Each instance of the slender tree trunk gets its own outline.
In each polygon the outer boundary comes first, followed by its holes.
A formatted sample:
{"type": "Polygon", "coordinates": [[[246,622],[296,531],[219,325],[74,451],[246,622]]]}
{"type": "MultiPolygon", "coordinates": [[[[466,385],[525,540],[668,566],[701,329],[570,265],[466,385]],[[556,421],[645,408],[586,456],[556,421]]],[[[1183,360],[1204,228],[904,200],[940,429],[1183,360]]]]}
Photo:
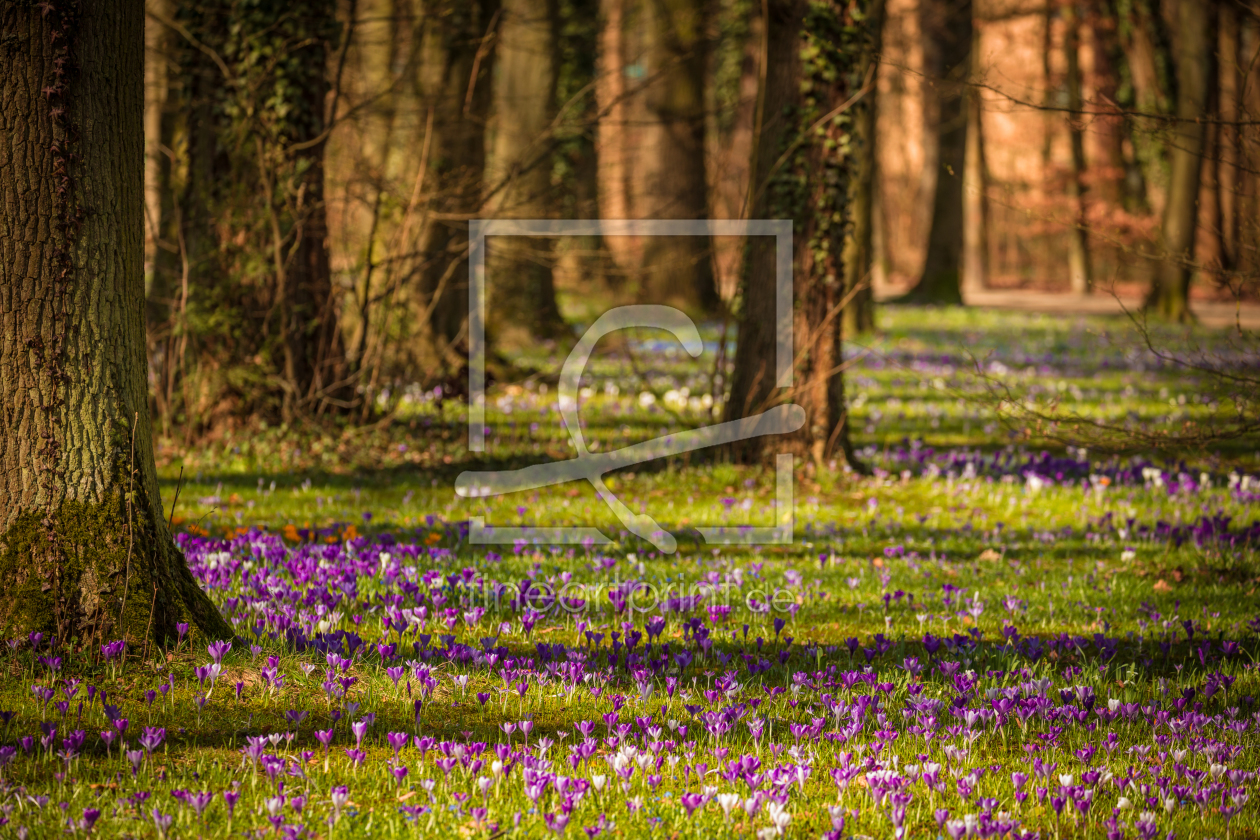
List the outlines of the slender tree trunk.
{"type": "Polygon", "coordinates": [[[875,328],[875,302],[873,294],[875,184],[877,164],[877,119],[878,109],[876,80],[881,49],[885,0],[875,0],[871,4],[870,18],[863,23],[869,33],[868,45],[869,53],[861,60],[869,68],[871,88],[859,102],[852,106],[851,154],[854,158],[853,176],[849,183],[849,203],[852,223],[847,235],[843,254],[846,303],[842,317],[842,333],[850,335],[866,334],[875,328]]]}
{"type": "MultiPolygon", "coordinates": [[[[600,45],[605,30],[600,14],[601,0],[559,0],[559,34],[555,42],[554,64],[558,70],[557,107],[565,109],[560,124],[562,139],[558,152],[562,184],[554,210],[564,219],[599,219],[600,170],[595,141],[605,120],[600,118],[600,89],[605,80],[599,73],[600,45]]],[[[558,289],[567,280],[571,288],[580,283],[587,291],[606,288],[609,280],[610,256],[608,244],[600,235],[566,237],[555,244],[556,266],[553,276],[558,289]]]]}
{"type": "MultiPolygon", "coordinates": [[[[632,0],[601,0],[601,26],[596,85],[597,106],[601,115],[596,128],[596,147],[598,179],[598,204],[600,217],[604,219],[628,219],[633,217],[630,173],[634,150],[639,143],[644,117],[637,111],[642,108],[642,96],[629,96],[629,88],[642,83],[640,78],[629,79],[633,69],[642,68],[641,62],[631,63],[632,46],[626,42],[632,31],[628,19],[634,11],[632,0]]],[[[610,276],[615,287],[623,286],[628,268],[640,264],[642,252],[641,245],[634,236],[607,237],[605,242],[617,270],[610,276]]]]}
{"type": "Polygon", "coordinates": [[[1160,230],[1161,261],[1156,268],[1146,304],[1155,315],[1172,321],[1183,322],[1193,319],[1189,304],[1189,287],[1193,275],[1205,128],[1202,118],[1208,103],[1212,76],[1212,6],[1199,0],[1180,0],[1178,7],[1177,81],[1176,122],[1173,134],[1168,192],[1160,230]]]}
{"type": "Polygon", "coordinates": [[[77,3],[5,4],[0,11],[9,46],[0,53],[0,186],[0,336],[0,583],[7,596],[0,605],[0,633],[7,638],[38,630],[83,639],[173,637],[177,621],[192,621],[206,636],[227,636],[231,630],[194,580],[168,532],[157,484],[150,434],[144,337],[144,8],[141,0],[82,0],[77,3]]]}
{"type": "Polygon", "coordinates": [[[292,142],[309,145],[298,152],[293,162],[295,183],[291,200],[296,248],[283,284],[286,295],[282,308],[283,366],[288,382],[283,407],[288,417],[326,408],[332,400],[348,404],[354,392],[348,387],[344,340],[339,325],[340,298],[333,289],[328,243],[327,210],[324,195],[326,104],[330,90],[330,62],[339,44],[325,40],[323,33],[337,30],[333,0],[312,0],[299,7],[308,40],[295,48],[309,70],[297,79],[276,79],[276,86],[286,83],[301,85],[300,97],[305,119],[293,121],[292,142]]]}
{"type": "MultiPolygon", "coordinates": [[[[152,282],[160,236],[161,205],[163,196],[169,192],[169,159],[162,152],[164,115],[168,112],[169,72],[170,49],[168,45],[169,29],[156,18],[145,15],[145,112],[144,119],[145,141],[145,265],[146,287],[152,282]]],[[[169,0],[147,0],[146,5],[153,6],[161,18],[170,18],[169,0]]]]}
{"type": "MultiPolygon", "coordinates": [[[[1104,0],[1086,0],[1086,17],[1082,24],[1087,29],[1091,55],[1091,65],[1084,76],[1090,95],[1092,111],[1104,110],[1118,101],[1120,48],[1117,38],[1118,21],[1104,0]]],[[[1126,162],[1124,149],[1125,133],[1125,119],[1119,108],[1114,108],[1115,113],[1090,117],[1091,131],[1087,139],[1092,141],[1086,151],[1086,158],[1094,161],[1092,169],[1095,185],[1095,200],[1114,205],[1130,206],[1125,184],[1126,162]]]]}
{"type": "MultiPolygon", "coordinates": [[[[1236,222],[1238,229],[1235,268],[1243,278],[1260,272],[1260,175],[1253,164],[1244,170],[1240,166],[1236,222]]],[[[1252,68],[1245,76],[1238,95],[1239,115],[1248,119],[1260,119],[1260,81],[1254,68],[1260,68],[1260,18],[1248,14],[1241,22],[1239,67],[1252,68]]],[[[1237,134],[1238,154],[1241,161],[1260,161],[1260,132],[1240,129],[1237,134]]]]}
{"type": "MultiPolygon", "coordinates": [[[[762,54],[765,44],[760,5],[747,11],[746,29],[738,46],[739,73],[728,91],[718,90],[722,79],[718,56],[711,57],[710,114],[706,138],[709,148],[707,159],[713,218],[721,219],[746,218],[751,174],[753,138],[757,116],[758,89],[760,85],[762,54]],[[729,99],[720,98],[723,93],[730,95],[729,99]]],[[[714,272],[719,296],[726,301],[733,299],[738,292],[745,246],[742,238],[714,237],[712,243],[714,251],[714,272]]]]}
{"type": "MultiPolygon", "coordinates": [[[[558,12],[554,0],[504,0],[498,25],[490,125],[486,133],[485,183],[491,192],[482,212],[486,217],[539,219],[554,216],[555,199],[551,194],[551,167],[553,139],[548,133],[556,114],[558,12]]],[[[532,237],[510,237],[490,242],[487,250],[488,328],[497,341],[509,340],[513,332],[517,344],[540,338],[556,338],[568,332],[555,301],[551,240],[532,237]]]]}
{"type": "Polygon", "coordinates": [[[480,0],[470,3],[457,0],[431,0],[424,4],[419,89],[424,102],[434,110],[432,151],[430,220],[421,236],[420,249],[426,261],[419,282],[430,340],[441,365],[456,373],[466,365],[468,278],[468,220],[479,212],[482,203],[485,162],[485,126],[489,111],[493,52],[489,48],[492,22],[498,21],[496,0],[480,0]]]}
{"type": "MultiPolygon", "coordinates": [[[[1218,9],[1219,54],[1219,114],[1222,121],[1219,127],[1219,154],[1215,162],[1218,204],[1220,267],[1224,277],[1228,278],[1237,265],[1240,227],[1238,210],[1241,182],[1239,163],[1243,159],[1239,126],[1229,124],[1240,119],[1240,91],[1243,75],[1240,60],[1241,28],[1237,9],[1232,4],[1222,3],[1218,9]]],[[[1256,81],[1253,77],[1250,84],[1255,85],[1256,81]]]]}
{"type": "MultiPolygon", "coordinates": [[[[1174,60],[1167,46],[1162,16],[1151,8],[1151,0],[1134,0],[1126,5],[1127,19],[1120,28],[1120,45],[1123,51],[1138,110],[1147,113],[1167,114],[1171,111],[1170,100],[1173,79],[1167,77],[1174,60]]],[[[1163,182],[1164,144],[1158,142],[1158,123],[1146,118],[1129,118],[1128,133],[1134,148],[1136,167],[1131,187],[1125,187],[1130,198],[1140,207],[1158,196],[1147,196],[1147,187],[1155,188],[1163,182]]]]}
{"type": "Polygon", "coordinates": [[[171,355],[175,341],[174,317],[179,312],[180,292],[179,274],[180,266],[178,218],[172,160],[180,101],[172,73],[175,51],[170,28],[162,21],[173,17],[170,0],[147,0],[145,28],[145,244],[146,314],[149,364],[153,383],[151,394],[155,421],[164,418],[169,426],[173,406],[168,381],[175,372],[171,355]]]}
{"type": "Polygon", "coordinates": [[[923,32],[936,34],[925,47],[926,74],[931,84],[930,94],[937,98],[939,118],[936,141],[939,148],[936,183],[926,258],[922,276],[905,298],[911,302],[961,304],[960,276],[963,245],[963,194],[962,183],[965,166],[967,135],[966,92],[964,83],[970,68],[969,56],[972,38],[972,0],[923,0],[923,32]]]}
{"type": "Polygon", "coordinates": [[[1081,112],[1083,107],[1082,84],[1080,65],[1080,36],[1081,24],[1077,0],[1066,0],[1061,8],[1065,26],[1064,50],[1067,70],[1068,122],[1071,153],[1071,170],[1068,178],[1067,191],[1073,222],[1068,231],[1068,261],[1070,288],[1073,293],[1083,295],[1091,292],[1093,285],[1091,263],[1086,229],[1087,213],[1084,176],[1086,166],[1081,112]]]}
{"type": "Polygon", "coordinates": [[[1055,114],[1052,108],[1056,86],[1052,64],[1054,37],[1055,3],[1047,2],[1042,5],[1042,24],[1041,28],[1042,42],[1040,52],[1042,63],[1042,85],[1044,106],[1041,156],[1043,173],[1050,171],[1055,129],[1055,114]]]}
{"type": "MultiPolygon", "coordinates": [[[[600,210],[603,218],[692,219],[708,217],[708,193],[705,160],[705,70],[707,61],[706,0],[603,0],[604,29],[601,38],[597,92],[601,112],[597,148],[600,171],[600,210]]],[[[676,304],[694,312],[714,309],[718,301],[708,237],[611,237],[606,241],[623,277],[631,280],[635,295],[648,302],[676,304]]]]}
{"type": "Polygon", "coordinates": [[[191,37],[178,36],[177,46],[186,131],[184,183],[179,211],[177,246],[181,264],[175,325],[180,334],[164,380],[193,382],[181,407],[188,423],[219,411],[271,414],[286,418],[353,407],[356,398],[348,379],[340,317],[341,295],[332,282],[324,189],[324,157],[330,88],[330,60],[337,52],[340,31],[333,0],[295,0],[282,4],[216,0],[212,2],[175,4],[178,25],[191,37]]]}
{"type": "MultiPolygon", "coordinates": [[[[744,275],[743,302],[731,391],[725,410],[727,420],[747,416],[780,402],[794,402],[806,409],[806,426],[789,438],[788,446],[819,463],[838,451],[857,468],[849,436],[843,377],[842,331],[845,284],[844,256],[855,227],[853,193],[859,167],[853,156],[836,153],[856,140],[855,129],[862,117],[848,112],[828,119],[821,119],[857,93],[877,52],[873,48],[877,33],[870,24],[871,3],[864,0],[807,4],[799,0],[785,0],[769,4],[769,33],[765,101],[778,106],[768,107],[757,144],[754,218],[792,218],[795,297],[794,383],[786,392],[775,386],[775,243],[767,237],[751,237],[744,275]]],[[[735,456],[749,461],[760,453],[761,441],[754,439],[734,448],[735,456]]]]}
{"type": "MultiPolygon", "coordinates": [[[[981,290],[987,286],[988,233],[987,170],[984,153],[983,102],[979,90],[972,89],[967,96],[967,141],[965,157],[963,216],[962,290],[969,292],[981,290]]],[[[972,59],[974,76],[979,54],[979,30],[973,34],[972,59]]]]}
{"type": "MultiPolygon", "coordinates": [[[[708,217],[708,192],[705,162],[705,72],[707,61],[706,0],[644,0],[651,22],[647,72],[653,75],[644,94],[649,118],[639,163],[633,176],[643,180],[643,205],[636,215],[654,219],[699,219],[708,217]]],[[[713,311],[719,302],[713,273],[711,243],[707,237],[652,236],[644,244],[640,297],[648,303],[670,302],[694,311],[713,311]]]]}

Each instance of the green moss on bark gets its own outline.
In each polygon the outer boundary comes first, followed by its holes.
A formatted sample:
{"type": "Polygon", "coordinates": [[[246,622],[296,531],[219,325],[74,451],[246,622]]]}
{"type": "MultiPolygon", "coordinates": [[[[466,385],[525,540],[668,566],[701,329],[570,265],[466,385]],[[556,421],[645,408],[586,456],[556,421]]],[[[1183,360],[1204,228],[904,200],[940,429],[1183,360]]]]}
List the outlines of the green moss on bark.
{"type": "Polygon", "coordinates": [[[130,523],[124,493],[114,490],[100,503],[64,501],[47,522],[43,510],[25,511],[0,538],[0,586],[7,597],[0,601],[0,635],[9,638],[37,631],[69,638],[103,640],[124,637],[137,642],[149,637],[160,643],[176,636],[176,623],[185,622],[210,637],[231,637],[231,629],[193,579],[182,556],[163,527],[152,522],[146,498],[138,491],[130,523]]]}

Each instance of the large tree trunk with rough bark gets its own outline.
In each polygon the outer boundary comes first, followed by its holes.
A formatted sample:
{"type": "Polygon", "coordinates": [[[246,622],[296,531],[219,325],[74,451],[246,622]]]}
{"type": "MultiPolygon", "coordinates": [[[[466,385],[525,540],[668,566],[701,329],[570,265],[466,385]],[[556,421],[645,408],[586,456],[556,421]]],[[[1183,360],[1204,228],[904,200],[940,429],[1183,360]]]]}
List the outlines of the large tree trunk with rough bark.
{"type": "Polygon", "coordinates": [[[0,270],[0,428],[0,585],[6,596],[0,606],[0,634],[7,638],[33,631],[54,632],[60,639],[174,638],[177,622],[193,622],[206,636],[229,637],[231,630],[195,581],[170,536],[160,500],[151,445],[145,360],[144,257],[143,3],[139,0],[81,0],[46,4],[6,3],[0,9],[8,46],[0,54],[0,270]]]}
{"type": "MultiPolygon", "coordinates": [[[[793,386],[784,390],[775,386],[775,242],[768,237],[751,237],[743,284],[743,302],[732,385],[725,412],[728,421],[750,415],[778,403],[793,402],[806,409],[807,423],[787,440],[787,447],[819,464],[840,452],[851,465],[858,466],[850,443],[843,374],[842,329],[846,284],[846,255],[870,251],[854,245],[856,204],[852,199],[860,173],[862,104],[845,106],[863,86],[875,54],[870,0],[835,0],[824,4],[787,0],[768,6],[768,56],[765,97],[767,105],[754,168],[754,218],[789,218],[793,220],[794,326],[793,386]],[[842,153],[856,143],[856,154],[842,153]]],[[[735,447],[735,456],[748,461],[760,454],[760,438],[735,447]]]]}
{"type": "Polygon", "coordinates": [[[969,57],[972,44],[972,0],[924,0],[921,9],[923,32],[936,34],[925,43],[924,64],[936,113],[937,176],[935,180],[927,252],[921,277],[905,298],[912,302],[962,304],[960,285],[963,242],[963,179],[967,144],[966,83],[970,67],[969,57]]]}
{"type": "MultiPolygon", "coordinates": [[[[488,218],[541,219],[551,217],[558,202],[551,192],[552,124],[556,114],[558,11],[555,0],[503,0],[498,26],[490,122],[486,134],[485,183],[490,192],[482,212],[488,218]]],[[[488,329],[497,342],[524,343],[534,339],[560,337],[567,331],[555,300],[551,240],[537,237],[502,237],[487,243],[488,329]]]]}
{"type": "Polygon", "coordinates": [[[1171,167],[1166,201],[1160,229],[1161,259],[1155,270],[1146,303],[1149,310],[1161,318],[1178,322],[1190,321],[1189,286],[1193,275],[1205,128],[1203,120],[1212,79],[1212,31],[1213,5],[1202,0],[1181,0],[1178,4],[1178,40],[1176,53],[1177,85],[1176,117],[1170,153],[1171,167]]]}

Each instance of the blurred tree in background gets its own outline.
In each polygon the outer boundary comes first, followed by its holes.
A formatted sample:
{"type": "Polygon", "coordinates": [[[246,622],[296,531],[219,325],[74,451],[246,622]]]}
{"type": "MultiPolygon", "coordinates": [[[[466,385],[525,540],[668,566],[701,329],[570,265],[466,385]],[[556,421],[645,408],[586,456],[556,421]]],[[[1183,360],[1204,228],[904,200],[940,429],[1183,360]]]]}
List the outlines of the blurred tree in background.
{"type": "Polygon", "coordinates": [[[715,0],[220,0],[148,0],[145,127],[148,335],[153,407],[160,429],[189,437],[254,417],[291,422],[331,416],[359,422],[387,417],[410,387],[456,395],[466,388],[468,221],[475,218],[793,218],[797,296],[799,393],[777,392],[762,374],[767,258],[762,243],[688,237],[495,238],[488,244],[490,375],[513,379],[512,351],[542,342],[564,347],[590,307],[644,301],[672,303],[741,335],[733,358],[722,358],[711,381],[714,409],[736,417],[766,402],[811,393],[816,418],[801,446],[819,459],[845,447],[841,339],[877,327],[877,299],[956,304],[994,294],[1060,291],[1145,301],[1150,317],[1193,320],[1197,301],[1255,298],[1260,244],[1260,25],[1256,5],[1234,0],[885,0],[866,2],[715,0]]]}

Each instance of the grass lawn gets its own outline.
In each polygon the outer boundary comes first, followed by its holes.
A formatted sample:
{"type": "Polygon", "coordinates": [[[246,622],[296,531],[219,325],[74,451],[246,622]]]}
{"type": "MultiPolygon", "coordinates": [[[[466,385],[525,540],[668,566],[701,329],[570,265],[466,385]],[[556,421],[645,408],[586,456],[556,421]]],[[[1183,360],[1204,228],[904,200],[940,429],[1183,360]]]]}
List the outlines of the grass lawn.
{"type": "MultiPolygon", "coordinates": [[[[76,640],[12,639],[0,691],[2,818],[14,837],[379,837],[710,836],[1223,838],[1260,836],[1256,789],[1260,630],[1260,465],[1253,440],[1214,453],[1120,458],[1053,448],[993,417],[975,366],[1030,400],[1068,402],[1086,414],[1155,426],[1213,416],[1223,399],[1143,349],[1123,321],[974,311],[884,308],[879,337],[853,342],[849,381],[856,444],[875,475],[865,478],[832,465],[797,465],[791,545],[709,546],[695,528],[776,525],[774,466],[735,467],[703,452],[620,471],[607,482],[620,499],[677,535],[679,552],[667,556],[627,533],[590,486],[578,483],[499,497],[458,499],[452,481],[462,470],[507,469],[575,454],[556,407],[556,374],[566,349],[535,348],[515,361],[534,376],[490,390],[485,453],[468,454],[464,405],[408,390],[392,422],[344,433],[253,428],[190,450],[167,442],[159,451],[164,496],[191,567],[238,631],[229,651],[184,638],[160,647],[84,649],[76,640]],[[470,516],[500,526],[599,526],[610,545],[470,545],[470,516]]],[[[705,354],[694,360],[662,335],[642,334],[595,357],[581,395],[584,439],[599,452],[707,423],[720,327],[707,326],[705,354]]],[[[1227,336],[1200,330],[1187,339],[1212,352],[1233,352],[1227,336]]],[[[1187,348],[1185,333],[1159,336],[1187,348]]]]}

